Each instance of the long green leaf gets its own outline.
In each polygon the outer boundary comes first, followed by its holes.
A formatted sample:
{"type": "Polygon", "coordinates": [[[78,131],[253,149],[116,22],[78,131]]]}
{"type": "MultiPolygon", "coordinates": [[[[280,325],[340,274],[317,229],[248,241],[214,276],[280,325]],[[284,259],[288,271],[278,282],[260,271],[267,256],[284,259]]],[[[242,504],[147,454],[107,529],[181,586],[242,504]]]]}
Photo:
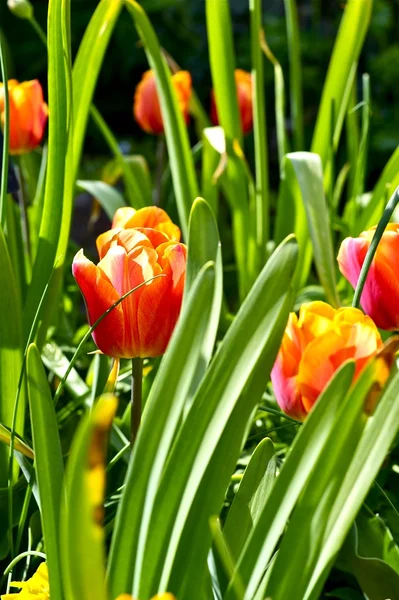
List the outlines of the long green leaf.
{"type": "Polygon", "coordinates": [[[382,215],[388,198],[399,184],[399,145],[386,164],[374,188],[370,201],[359,216],[354,232],[355,235],[377,224],[382,215]]]}
{"type": "Polygon", "coordinates": [[[262,579],[265,571],[273,555],[277,543],[286,525],[288,519],[312,471],[319,453],[324,446],[335,423],[338,410],[352,379],[354,371],[353,364],[347,364],[340,369],[325,390],[303,425],[291,447],[289,456],[286,460],[256,525],[246,543],[237,565],[237,569],[226,596],[226,600],[233,600],[234,596],[233,592],[235,579],[242,578],[247,590],[247,597],[252,599],[262,579]]]}
{"type": "Polygon", "coordinates": [[[181,228],[185,237],[187,237],[189,212],[193,201],[198,195],[198,186],[192,158],[186,126],[178,104],[169,69],[165,60],[161,53],[160,46],[154,30],[143,8],[134,0],[125,0],[126,5],[133,18],[141,40],[144,45],[149,63],[155,74],[167,144],[171,170],[179,215],[181,228]]]}
{"type": "Polygon", "coordinates": [[[346,5],[344,13],[331,58],[325,82],[313,137],[311,151],[320,155],[324,168],[328,158],[330,141],[334,136],[336,145],[339,138],[349,99],[349,94],[359,56],[363,45],[370,21],[372,9],[372,0],[349,0],[346,5]],[[333,107],[334,118],[330,119],[333,107]]]}
{"type": "MultiPolygon", "coordinates": [[[[176,439],[160,484],[151,517],[145,543],[143,561],[136,575],[139,587],[135,595],[147,597],[159,586],[165,590],[173,568],[176,553],[199,486],[212,458],[213,453],[234,410],[243,389],[250,381],[259,362],[263,362],[263,372],[267,373],[270,368],[279,344],[292,302],[290,284],[295,267],[297,249],[295,241],[291,238],[281,245],[268,262],[251,291],[230,328],[196,394],[189,412],[176,439]],[[173,486],[169,485],[173,477],[173,486]],[[265,348],[269,349],[265,356],[265,348]]],[[[242,420],[246,425],[249,414],[242,420]]],[[[252,402],[260,399],[255,394],[252,402]]],[[[251,404],[247,403],[247,410],[251,410],[251,404]]]]}
{"type": "Polygon", "coordinates": [[[291,118],[293,123],[294,149],[297,151],[305,149],[304,144],[303,102],[302,91],[301,43],[300,42],[300,33],[296,0],[284,0],[289,58],[290,95],[291,118]]]}
{"type": "Polygon", "coordinates": [[[309,232],[312,242],[316,267],[320,281],[325,290],[327,299],[332,305],[336,306],[340,303],[337,297],[335,272],[336,264],[333,249],[329,212],[326,201],[323,186],[323,174],[321,160],[316,154],[304,152],[296,152],[287,155],[287,159],[292,163],[301,191],[302,199],[307,216],[309,232]]]}
{"type": "MultiPolygon", "coordinates": [[[[2,230],[0,227],[0,422],[8,427],[12,426],[14,404],[23,358],[23,340],[21,324],[22,320],[22,315],[20,294],[17,288],[14,273],[2,230]]],[[[0,487],[7,486],[8,458],[8,450],[4,445],[0,445],[0,487]]],[[[24,397],[22,397],[19,405],[16,422],[16,430],[19,434],[23,434],[25,408],[24,403],[24,397]]]]}
{"type": "Polygon", "coordinates": [[[232,212],[234,245],[238,276],[238,283],[240,299],[244,299],[250,287],[247,259],[248,251],[249,213],[248,200],[248,184],[246,174],[240,159],[236,154],[233,142],[237,141],[241,149],[243,138],[239,113],[234,73],[235,62],[230,11],[228,2],[216,2],[212,0],[206,0],[206,16],[210,64],[216,104],[219,122],[224,131],[225,139],[225,152],[228,159],[225,171],[222,178],[228,201],[232,212]]]}
{"type": "Polygon", "coordinates": [[[61,525],[63,550],[64,579],[68,600],[106,600],[108,596],[105,583],[105,549],[101,515],[103,511],[102,507],[105,488],[105,472],[106,440],[117,405],[117,399],[113,396],[104,395],[99,398],[93,411],[81,424],[74,438],[67,467],[65,488],[67,504],[63,513],[61,525]]]}
{"type": "Polygon", "coordinates": [[[265,594],[278,600],[297,596],[303,599],[308,584],[313,575],[319,554],[323,547],[323,536],[328,527],[330,513],[334,502],[360,439],[368,418],[365,409],[365,399],[375,383],[378,366],[375,361],[365,368],[352,388],[343,399],[335,420],[334,426],[325,445],[318,454],[309,479],[291,517],[276,559],[268,574],[268,581],[265,594]],[[287,557],[292,562],[290,572],[286,571],[287,557]]]}
{"type": "Polygon", "coordinates": [[[35,466],[41,506],[41,516],[49,573],[50,587],[52,600],[62,600],[63,596],[61,576],[61,568],[62,562],[60,554],[59,537],[59,528],[62,497],[63,471],[63,464],[59,434],[53,402],[49,388],[46,375],[37,347],[33,343],[29,348],[27,358],[27,378],[33,440],[33,447],[35,454],[35,466]]]}
{"type": "Polygon", "coordinates": [[[123,175],[126,195],[130,205],[137,209],[145,206],[149,204],[148,199],[145,194],[145,191],[140,184],[140,181],[134,176],[134,172],[130,169],[125,156],[123,155],[118,143],[113,133],[96,107],[92,103],[90,113],[93,120],[101,132],[111,151],[114,155],[118,165],[123,175]]]}
{"type": "Polygon", "coordinates": [[[112,598],[133,588],[133,580],[138,587],[140,580],[132,578],[134,571],[142,535],[140,529],[146,529],[147,512],[151,510],[160,477],[182,416],[187,396],[192,384],[192,380],[197,370],[202,350],[202,338],[208,328],[214,290],[214,265],[207,264],[200,272],[185,305],[148,397],[142,423],[134,447],[113,534],[108,568],[109,586],[112,598]],[[130,528],[125,528],[128,521],[130,528]]]}
{"type": "MultiPolygon", "coordinates": [[[[36,258],[33,266],[32,279],[24,309],[24,333],[27,338],[44,289],[50,279],[54,264],[57,258],[57,250],[60,237],[63,227],[68,230],[65,235],[69,236],[69,223],[63,223],[63,208],[61,203],[64,193],[64,182],[68,140],[68,129],[70,124],[71,112],[69,81],[69,63],[70,52],[65,27],[69,22],[69,1],[57,0],[50,0],[48,12],[48,103],[51,116],[49,124],[48,161],[44,202],[36,258]]],[[[57,290],[55,283],[52,292],[48,296],[47,307],[55,301],[52,296],[57,290]]]]}
{"type": "Polygon", "coordinates": [[[323,541],[323,547],[307,591],[306,598],[317,598],[316,594],[322,585],[351,525],[363,502],[373,481],[376,476],[397,433],[399,420],[399,406],[397,400],[399,388],[399,374],[396,374],[379,402],[375,413],[368,423],[354,457],[350,464],[344,481],[335,500],[329,521],[327,533],[323,541]]]}
{"type": "Polygon", "coordinates": [[[123,4],[122,0],[101,0],[94,13],[86,30],[73,66],[73,101],[74,121],[73,144],[73,160],[75,179],[77,176],[90,108],[98,76],[109,41],[123,4]]]}
{"type": "Polygon", "coordinates": [[[106,214],[111,221],[117,209],[126,206],[123,196],[114,188],[108,184],[102,181],[78,180],[76,183],[79,188],[87,192],[97,199],[106,214]]]}
{"type": "Polygon", "coordinates": [[[260,42],[262,27],[262,2],[258,0],[250,0],[250,27],[251,49],[252,71],[254,135],[255,157],[256,187],[256,232],[255,237],[258,248],[260,263],[263,264],[266,254],[266,245],[269,239],[269,181],[266,112],[265,106],[264,71],[263,59],[260,42]]]}
{"type": "Polygon", "coordinates": [[[258,444],[244,473],[243,478],[228,513],[224,528],[224,534],[232,554],[238,559],[249,532],[256,522],[269,493],[274,480],[276,468],[276,462],[273,443],[268,437],[258,444]]]}

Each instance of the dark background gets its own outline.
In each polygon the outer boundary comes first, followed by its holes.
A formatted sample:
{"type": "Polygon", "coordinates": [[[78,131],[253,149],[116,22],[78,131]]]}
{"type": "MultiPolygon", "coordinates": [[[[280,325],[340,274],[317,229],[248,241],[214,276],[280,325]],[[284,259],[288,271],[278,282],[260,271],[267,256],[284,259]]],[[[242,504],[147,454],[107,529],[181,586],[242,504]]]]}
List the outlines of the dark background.
{"type": "MultiPolygon", "coordinates": [[[[399,124],[399,0],[374,0],[372,21],[359,67],[359,73],[369,72],[371,80],[372,109],[368,166],[368,186],[373,184],[398,142],[399,124]]],[[[127,151],[144,154],[152,165],[154,161],[155,139],[142,133],[133,120],[132,107],[134,89],[142,74],[148,67],[143,49],[137,44],[138,39],[129,15],[125,9],[119,19],[108,50],[95,93],[95,103],[127,151]]],[[[148,13],[162,44],[183,68],[191,71],[194,87],[207,110],[211,86],[205,22],[205,0],[143,0],[142,4],[148,13]]],[[[341,0],[297,0],[301,30],[306,141],[308,150],[325,75],[344,4],[341,0]]],[[[10,51],[10,75],[22,80],[39,78],[46,90],[46,56],[42,44],[28,22],[16,18],[9,12],[5,0],[0,1],[0,23],[10,51]]],[[[290,132],[288,93],[288,60],[283,0],[269,0],[264,2],[264,24],[268,43],[283,67],[287,92],[287,128],[290,132]]],[[[234,31],[237,66],[250,71],[249,23],[248,0],[230,0],[234,31]]],[[[276,188],[278,175],[274,117],[274,87],[272,66],[265,60],[267,111],[271,172],[277,174],[271,185],[276,188]]],[[[72,47],[75,54],[87,24],[97,4],[97,0],[72,0],[72,47]]],[[[92,158],[108,152],[95,128],[90,124],[85,149],[87,163],[92,158]]],[[[42,27],[46,28],[47,0],[33,0],[36,19],[42,27]]],[[[251,137],[246,151],[251,155],[251,137]]],[[[195,144],[195,133],[191,126],[192,140],[195,144]]],[[[358,82],[360,92],[360,76],[358,82]]]]}

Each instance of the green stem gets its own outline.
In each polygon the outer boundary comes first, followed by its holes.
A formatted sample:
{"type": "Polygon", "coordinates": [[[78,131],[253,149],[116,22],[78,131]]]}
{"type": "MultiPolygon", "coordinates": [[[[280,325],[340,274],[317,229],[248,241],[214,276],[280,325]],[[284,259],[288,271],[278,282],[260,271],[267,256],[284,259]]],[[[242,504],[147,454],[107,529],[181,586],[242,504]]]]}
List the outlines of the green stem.
{"type": "Polygon", "coordinates": [[[5,53],[0,31],[0,62],[2,78],[4,86],[4,113],[3,136],[2,167],[1,171],[0,204],[0,226],[4,229],[6,221],[6,203],[8,184],[9,143],[10,111],[9,105],[8,82],[8,78],[7,67],[5,57],[5,53]]]}
{"type": "Polygon", "coordinates": [[[142,406],[142,385],[143,359],[139,357],[132,359],[132,378],[131,401],[131,447],[133,447],[137,435],[141,420],[142,406]]]}
{"type": "Polygon", "coordinates": [[[154,203],[157,207],[162,205],[162,179],[164,167],[165,153],[166,148],[164,135],[157,140],[156,153],[156,163],[155,186],[155,192],[154,203]]]}
{"type": "Polygon", "coordinates": [[[398,186],[391,197],[377,226],[372,240],[369,247],[364,261],[362,266],[352,302],[352,307],[358,308],[359,307],[363,290],[371,264],[377,249],[378,245],[383,234],[399,201],[399,186],[398,186]]]}

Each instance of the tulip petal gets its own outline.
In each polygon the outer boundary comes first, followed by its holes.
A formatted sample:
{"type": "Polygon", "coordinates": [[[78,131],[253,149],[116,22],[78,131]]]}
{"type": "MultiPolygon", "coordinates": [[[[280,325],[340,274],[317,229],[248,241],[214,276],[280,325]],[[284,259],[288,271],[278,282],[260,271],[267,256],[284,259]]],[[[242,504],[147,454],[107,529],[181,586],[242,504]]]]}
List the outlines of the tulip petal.
{"type": "MultiPolygon", "coordinates": [[[[96,320],[120,298],[119,295],[102,269],[95,265],[85,257],[81,249],[76,255],[73,261],[72,270],[74,276],[84,297],[86,305],[90,325],[93,325],[96,320]]],[[[99,324],[93,332],[93,337],[96,344],[101,351],[111,356],[119,357],[123,357],[124,321],[123,315],[122,302],[113,309],[99,324]]]]}

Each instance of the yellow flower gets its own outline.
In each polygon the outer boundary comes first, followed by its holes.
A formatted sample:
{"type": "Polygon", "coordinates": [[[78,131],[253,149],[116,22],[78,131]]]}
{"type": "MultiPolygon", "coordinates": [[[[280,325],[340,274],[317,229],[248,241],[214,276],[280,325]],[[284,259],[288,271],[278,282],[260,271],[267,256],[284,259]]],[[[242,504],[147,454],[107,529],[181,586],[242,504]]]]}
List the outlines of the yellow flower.
{"type": "Polygon", "coordinates": [[[43,561],[39,566],[37,570],[31,578],[25,582],[12,582],[10,587],[16,587],[21,588],[21,592],[3,595],[2,595],[0,600],[50,600],[48,572],[47,564],[43,561]]]}

